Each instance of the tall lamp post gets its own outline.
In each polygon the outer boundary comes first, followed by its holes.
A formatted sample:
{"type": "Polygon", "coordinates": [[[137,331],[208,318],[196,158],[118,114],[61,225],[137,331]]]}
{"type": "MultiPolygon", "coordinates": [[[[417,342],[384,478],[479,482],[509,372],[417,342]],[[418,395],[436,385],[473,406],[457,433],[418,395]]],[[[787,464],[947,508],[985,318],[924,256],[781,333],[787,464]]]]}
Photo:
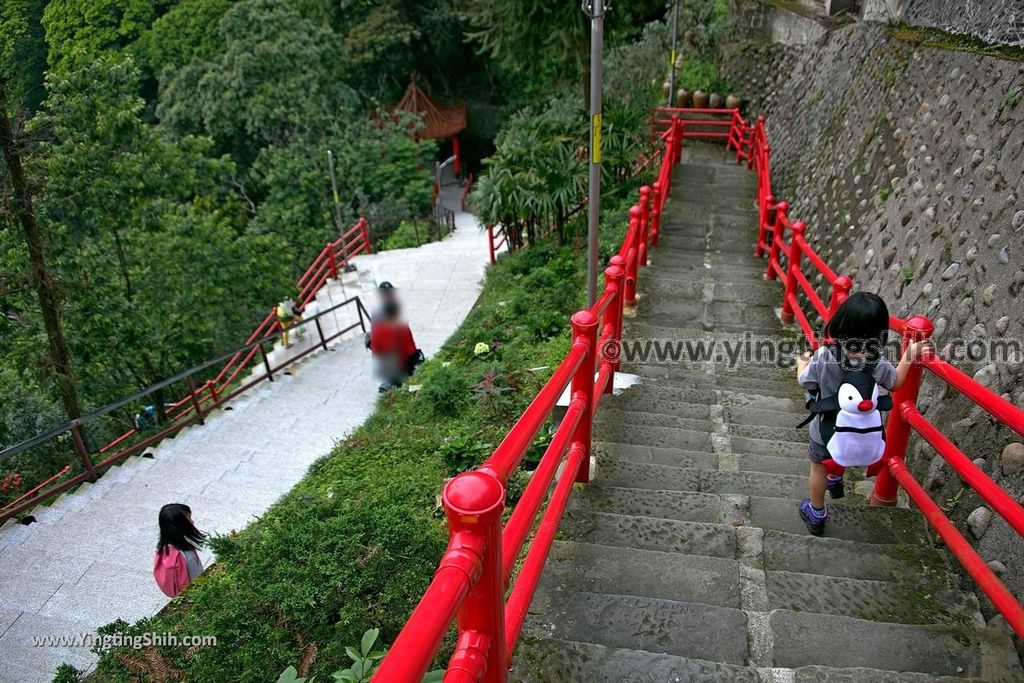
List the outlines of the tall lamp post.
{"type": "Polygon", "coordinates": [[[672,28],[671,58],[670,69],[669,90],[666,106],[672,107],[675,90],[677,50],[677,36],[679,5],[679,0],[675,0],[672,28]]]}
{"type": "Polygon", "coordinates": [[[591,18],[590,93],[590,148],[588,214],[588,251],[587,284],[588,308],[596,301],[597,283],[597,272],[599,268],[599,245],[598,241],[600,208],[601,153],[603,21],[606,8],[604,0],[581,0],[582,11],[591,18]]]}

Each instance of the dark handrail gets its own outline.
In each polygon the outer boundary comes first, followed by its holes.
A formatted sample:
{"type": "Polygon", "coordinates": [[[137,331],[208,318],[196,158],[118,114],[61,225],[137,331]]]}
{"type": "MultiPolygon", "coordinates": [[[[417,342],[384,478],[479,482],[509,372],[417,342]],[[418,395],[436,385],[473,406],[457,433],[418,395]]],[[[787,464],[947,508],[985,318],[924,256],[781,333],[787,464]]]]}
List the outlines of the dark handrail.
{"type": "MultiPolygon", "coordinates": [[[[79,425],[83,425],[95,419],[145,397],[160,389],[164,388],[211,367],[237,354],[250,350],[280,336],[280,332],[274,332],[217,356],[151,385],[128,396],[114,401],[84,415],[77,421],[79,425]]],[[[0,450],[0,461],[43,443],[71,430],[73,422],[69,421],[34,437],[0,450]]],[[[359,297],[353,296],[309,318],[304,318],[303,323],[309,323],[355,301],[361,312],[368,314],[359,297]]]]}

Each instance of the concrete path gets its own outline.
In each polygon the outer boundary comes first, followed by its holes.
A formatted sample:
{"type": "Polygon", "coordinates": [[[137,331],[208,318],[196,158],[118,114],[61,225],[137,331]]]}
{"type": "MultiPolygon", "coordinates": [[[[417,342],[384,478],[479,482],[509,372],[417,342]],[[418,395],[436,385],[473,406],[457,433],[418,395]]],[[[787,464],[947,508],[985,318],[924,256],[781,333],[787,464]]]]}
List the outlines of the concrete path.
{"type": "MultiPolygon", "coordinates": [[[[96,663],[87,644],[32,646],[33,637],[88,637],[96,628],[120,618],[130,622],[155,614],[168,602],[152,579],[151,570],[157,536],[156,513],[167,502],[184,502],[192,507],[195,520],[206,531],[220,534],[244,527],[301,479],[307,467],[366,419],[376,404],[378,389],[369,371],[370,359],[359,333],[293,366],[292,374],[258,386],[200,425],[161,443],[152,459],[134,457],[93,483],[35,513],[39,521],[27,526],[9,522],[0,532],[0,683],[49,681],[61,661],[86,670],[96,663]]],[[[398,287],[417,342],[428,356],[434,354],[465,317],[478,296],[488,255],[487,238],[471,215],[456,211],[456,231],[442,241],[415,248],[356,257],[366,307],[371,309],[375,301],[364,296],[374,283],[387,279],[398,287]]],[[[460,190],[451,186],[441,196],[447,207],[459,208],[460,190]]]]}

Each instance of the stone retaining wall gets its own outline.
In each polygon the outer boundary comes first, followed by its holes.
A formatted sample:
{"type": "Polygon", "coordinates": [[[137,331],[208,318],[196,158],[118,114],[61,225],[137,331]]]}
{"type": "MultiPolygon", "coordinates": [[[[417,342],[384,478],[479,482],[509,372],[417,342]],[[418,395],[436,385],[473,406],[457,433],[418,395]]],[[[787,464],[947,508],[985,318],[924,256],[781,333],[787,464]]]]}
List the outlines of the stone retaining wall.
{"type": "MultiPolygon", "coordinates": [[[[838,272],[850,274],[859,288],[879,292],[898,316],[921,312],[934,320],[939,349],[954,340],[1006,338],[1024,344],[1024,91],[1024,64],[966,53],[911,46],[894,38],[883,24],[860,24],[833,30],[815,44],[799,46],[762,45],[743,48],[728,61],[727,74],[734,88],[751,98],[746,115],[767,115],[777,196],[790,200],[792,217],[807,221],[809,240],[838,272]]],[[[972,512],[970,536],[984,559],[994,561],[1012,591],[1024,598],[1024,542],[998,518],[988,523],[981,501],[926,444],[915,438],[908,457],[915,474],[964,529],[972,512]]],[[[958,446],[1019,500],[1024,500],[1024,447],[1011,431],[993,426],[985,413],[937,381],[927,380],[920,401],[925,416],[953,437],[958,446]]],[[[961,369],[1019,406],[1024,408],[1024,362],[959,362],[961,369]]]]}

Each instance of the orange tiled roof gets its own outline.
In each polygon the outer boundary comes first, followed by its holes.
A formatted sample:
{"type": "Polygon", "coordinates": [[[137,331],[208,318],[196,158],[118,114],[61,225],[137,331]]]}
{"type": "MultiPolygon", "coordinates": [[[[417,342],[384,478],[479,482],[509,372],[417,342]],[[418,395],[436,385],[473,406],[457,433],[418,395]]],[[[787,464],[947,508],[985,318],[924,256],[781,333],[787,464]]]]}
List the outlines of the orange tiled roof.
{"type": "Polygon", "coordinates": [[[405,112],[420,117],[424,127],[416,133],[417,137],[427,139],[448,138],[457,134],[466,128],[466,113],[465,104],[461,103],[453,106],[438,105],[419,87],[413,74],[410,79],[410,83],[403,96],[390,112],[405,112]]]}

